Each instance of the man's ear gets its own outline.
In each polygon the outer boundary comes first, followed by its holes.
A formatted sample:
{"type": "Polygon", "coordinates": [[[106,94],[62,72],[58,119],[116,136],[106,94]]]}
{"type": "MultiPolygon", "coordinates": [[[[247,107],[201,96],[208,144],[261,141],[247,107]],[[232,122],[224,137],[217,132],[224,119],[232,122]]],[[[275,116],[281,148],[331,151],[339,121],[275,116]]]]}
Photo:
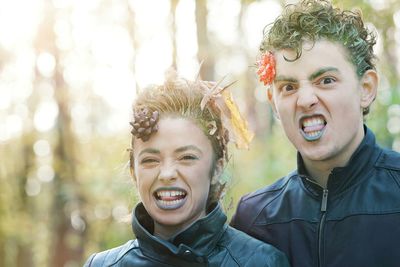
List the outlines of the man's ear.
{"type": "Polygon", "coordinates": [[[361,98],[361,102],[360,103],[362,108],[364,109],[369,107],[375,99],[377,94],[378,80],[378,75],[376,71],[371,69],[372,70],[367,70],[363,75],[360,81],[361,90],[360,94],[361,98]]]}
{"type": "Polygon", "coordinates": [[[269,104],[271,105],[274,115],[278,120],[280,119],[278,114],[277,111],[275,103],[273,98],[273,94],[272,89],[273,91],[272,84],[267,90],[267,95],[269,104]]]}

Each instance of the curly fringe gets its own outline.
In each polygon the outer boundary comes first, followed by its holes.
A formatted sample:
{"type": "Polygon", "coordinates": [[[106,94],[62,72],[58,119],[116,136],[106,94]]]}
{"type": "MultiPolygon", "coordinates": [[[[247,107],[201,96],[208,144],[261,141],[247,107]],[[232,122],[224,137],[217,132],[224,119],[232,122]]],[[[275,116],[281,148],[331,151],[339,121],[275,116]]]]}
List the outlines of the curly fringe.
{"type": "Polygon", "coordinates": [[[333,7],[329,0],[304,0],[297,4],[287,5],[281,16],[276,19],[275,22],[265,27],[263,40],[260,46],[260,52],[264,52],[270,50],[292,49],[296,51],[296,57],[292,59],[285,59],[289,61],[294,61],[301,57],[302,45],[304,41],[309,41],[314,42],[322,38],[343,44],[347,49],[349,53],[349,59],[356,67],[358,77],[361,77],[368,69],[375,69],[373,47],[376,42],[376,35],[367,29],[363,23],[361,11],[357,10],[351,11],[343,11],[338,8],[333,7]]]}

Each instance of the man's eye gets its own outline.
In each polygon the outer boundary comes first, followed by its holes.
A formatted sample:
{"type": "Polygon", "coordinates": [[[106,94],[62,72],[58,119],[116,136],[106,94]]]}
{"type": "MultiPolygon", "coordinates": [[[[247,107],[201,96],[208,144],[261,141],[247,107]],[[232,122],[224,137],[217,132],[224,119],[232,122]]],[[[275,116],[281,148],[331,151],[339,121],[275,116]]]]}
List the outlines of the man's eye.
{"type": "Polygon", "coordinates": [[[295,90],[295,86],[292,84],[285,84],[287,85],[283,85],[281,88],[282,91],[286,93],[295,90]]]}
{"type": "Polygon", "coordinates": [[[336,80],[334,78],[330,77],[326,77],[320,80],[320,84],[330,84],[335,82],[336,80]]]}

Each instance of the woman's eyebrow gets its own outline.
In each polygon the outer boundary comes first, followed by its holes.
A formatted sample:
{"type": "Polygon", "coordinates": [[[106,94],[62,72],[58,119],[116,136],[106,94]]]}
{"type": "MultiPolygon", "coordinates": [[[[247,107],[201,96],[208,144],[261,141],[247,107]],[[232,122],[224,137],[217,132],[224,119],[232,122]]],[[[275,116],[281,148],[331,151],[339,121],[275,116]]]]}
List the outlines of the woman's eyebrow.
{"type": "Polygon", "coordinates": [[[189,150],[194,150],[200,153],[201,154],[203,154],[202,150],[197,147],[193,145],[187,145],[189,146],[184,146],[179,148],[174,151],[177,152],[183,152],[189,150]]]}
{"type": "Polygon", "coordinates": [[[160,154],[160,151],[157,149],[151,148],[147,148],[143,150],[139,153],[139,156],[145,153],[158,154],[160,154]]]}

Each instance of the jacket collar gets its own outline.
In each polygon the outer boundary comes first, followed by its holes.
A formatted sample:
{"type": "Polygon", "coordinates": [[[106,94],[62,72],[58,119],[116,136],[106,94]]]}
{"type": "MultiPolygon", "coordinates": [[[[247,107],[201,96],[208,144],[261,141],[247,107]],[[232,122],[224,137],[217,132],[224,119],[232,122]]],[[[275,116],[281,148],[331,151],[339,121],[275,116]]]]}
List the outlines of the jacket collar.
{"type": "Polygon", "coordinates": [[[190,225],[190,226],[169,239],[170,240],[163,240],[153,235],[153,227],[154,223],[152,219],[145,209],[142,203],[139,203],[134,210],[132,224],[132,228],[139,242],[140,247],[147,252],[154,255],[166,254],[169,255],[179,255],[185,258],[195,257],[208,255],[214,248],[216,244],[224,232],[227,226],[225,223],[227,218],[219,204],[212,205],[212,210],[204,217],[190,225]]]}
{"type": "MultiPolygon", "coordinates": [[[[366,173],[376,161],[379,155],[375,153],[376,143],[374,134],[364,125],[364,129],[365,135],[361,143],[351,157],[347,165],[343,167],[337,167],[332,170],[328,180],[327,189],[332,193],[341,192],[355,184],[363,178],[367,178],[367,175],[361,175],[366,173]]],[[[321,187],[311,181],[308,175],[302,158],[299,152],[297,156],[298,173],[302,179],[305,186],[313,191],[319,192],[321,191],[321,187]]]]}

